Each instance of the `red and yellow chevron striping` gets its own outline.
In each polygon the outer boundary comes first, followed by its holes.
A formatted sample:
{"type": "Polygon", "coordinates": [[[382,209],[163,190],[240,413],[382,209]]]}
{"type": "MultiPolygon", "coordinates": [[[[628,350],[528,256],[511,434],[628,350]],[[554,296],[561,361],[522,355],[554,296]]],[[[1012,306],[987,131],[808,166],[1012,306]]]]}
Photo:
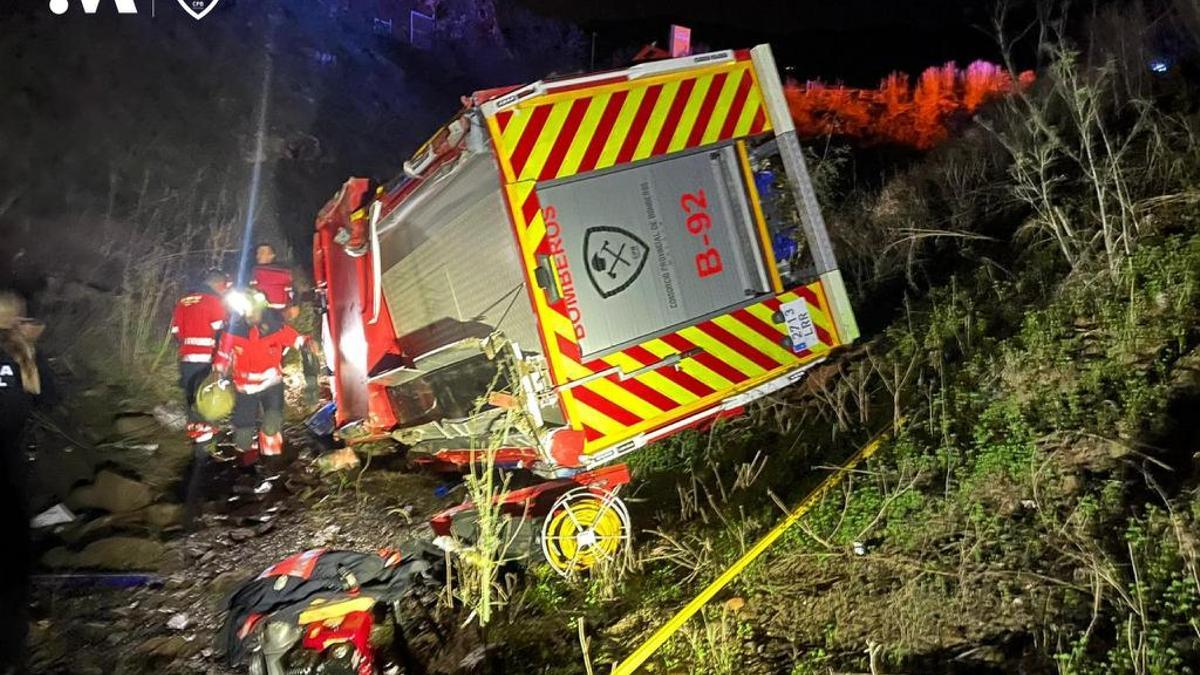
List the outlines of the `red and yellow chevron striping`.
{"type": "Polygon", "coordinates": [[[565,357],[567,381],[576,380],[602,373],[606,375],[571,387],[565,394],[570,418],[589,433],[589,443],[604,447],[661,423],[665,412],[672,418],[708,406],[728,396],[734,388],[742,389],[775,376],[797,364],[817,357],[835,346],[835,332],[820,283],[816,282],[695,326],[688,327],[603,358],[581,362],[578,348],[569,334],[556,334],[560,353],[565,357]],[[804,297],[821,343],[812,349],[794,352],[785,345],[786,328],[772,319],[781,304],[804,297]],[[667,365],[630,377],[626,374],[659,364],[676,354],[685,357],[676,365],[667,365]]]}
{"type": "Polygon", "coordinates": [[[742,60],[690,71],[686,76],[661,76],[572,90],[535,98],[498,113],[492,118],[494,138],[507,182],[531,180],[547,181],[724,140],[768,131],[770,126],[750,62],[742,60]]]}

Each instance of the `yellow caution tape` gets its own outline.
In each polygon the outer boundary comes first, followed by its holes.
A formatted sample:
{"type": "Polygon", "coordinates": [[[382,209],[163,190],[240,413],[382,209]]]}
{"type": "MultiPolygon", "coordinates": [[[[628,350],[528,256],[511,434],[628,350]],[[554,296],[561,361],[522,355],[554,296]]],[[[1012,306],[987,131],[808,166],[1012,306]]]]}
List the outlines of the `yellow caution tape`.
{"type": "MultiPolygon", "coordinates": [[[[697,612],[785,533],[787,529],[801,519],[826,493],[840,482],[846,474],[864,460],[872,456],[891,433],[886,430],[877,435],[830,475],[776,526],[707,587],[679,611],[644,643],[613,669],[613,675],[631,675],[697,612]]],[[[901,418],[893,425],[898,428],[905,420],[901,418]]]]}

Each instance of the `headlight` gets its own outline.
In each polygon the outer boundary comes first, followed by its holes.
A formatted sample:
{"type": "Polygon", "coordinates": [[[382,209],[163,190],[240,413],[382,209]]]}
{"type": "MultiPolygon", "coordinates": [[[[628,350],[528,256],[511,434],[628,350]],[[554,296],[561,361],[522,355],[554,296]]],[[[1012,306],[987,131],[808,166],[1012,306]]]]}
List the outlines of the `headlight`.
{"type": "Polygon", "coordinates": [[[233,290],[226,293],[224,297],[226,306],[233,312],[239,315],[245,315],[250,311],[251,305],[251,301],[247,294],[239,290],[233,290]]]}

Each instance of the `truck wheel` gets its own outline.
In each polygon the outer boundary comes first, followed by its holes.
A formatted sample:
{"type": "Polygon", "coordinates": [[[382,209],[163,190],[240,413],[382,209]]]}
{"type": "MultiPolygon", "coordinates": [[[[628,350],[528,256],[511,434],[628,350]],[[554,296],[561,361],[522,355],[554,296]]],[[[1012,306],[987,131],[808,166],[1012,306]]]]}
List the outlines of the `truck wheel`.
{"type": "Polygon", "coordinates": [[[580,487],[566,492],[552,506],[543,524],[541,542],[544,556],[552,568],[564,576],[585,571],[595,566],[615,559],[625,551],[630,541],[630,517],[625,505],[615,492],[596,488],[580,487]]]}

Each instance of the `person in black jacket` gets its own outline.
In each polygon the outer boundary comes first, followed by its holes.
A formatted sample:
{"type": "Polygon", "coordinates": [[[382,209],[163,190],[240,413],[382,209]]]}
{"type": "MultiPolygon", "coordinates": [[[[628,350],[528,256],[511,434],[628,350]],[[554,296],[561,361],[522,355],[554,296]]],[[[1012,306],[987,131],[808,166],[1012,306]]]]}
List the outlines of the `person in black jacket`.
{"type": "Polygon", "coordinates": [[[38,355],[34,345],[44,329],[44,324],[28,317],[24,300],[15,293],[0,290],[0,464],[0,530],[6,533],[6,552],[0,559],[0,627],[0,674],[17,673],[22,666],[28,621],[29,579],[31,567],[28,502],[26,487],[27,464],[22,439],[27,420],[35,404],[53,402],[54,394],[48,369],[38,355]]]}

